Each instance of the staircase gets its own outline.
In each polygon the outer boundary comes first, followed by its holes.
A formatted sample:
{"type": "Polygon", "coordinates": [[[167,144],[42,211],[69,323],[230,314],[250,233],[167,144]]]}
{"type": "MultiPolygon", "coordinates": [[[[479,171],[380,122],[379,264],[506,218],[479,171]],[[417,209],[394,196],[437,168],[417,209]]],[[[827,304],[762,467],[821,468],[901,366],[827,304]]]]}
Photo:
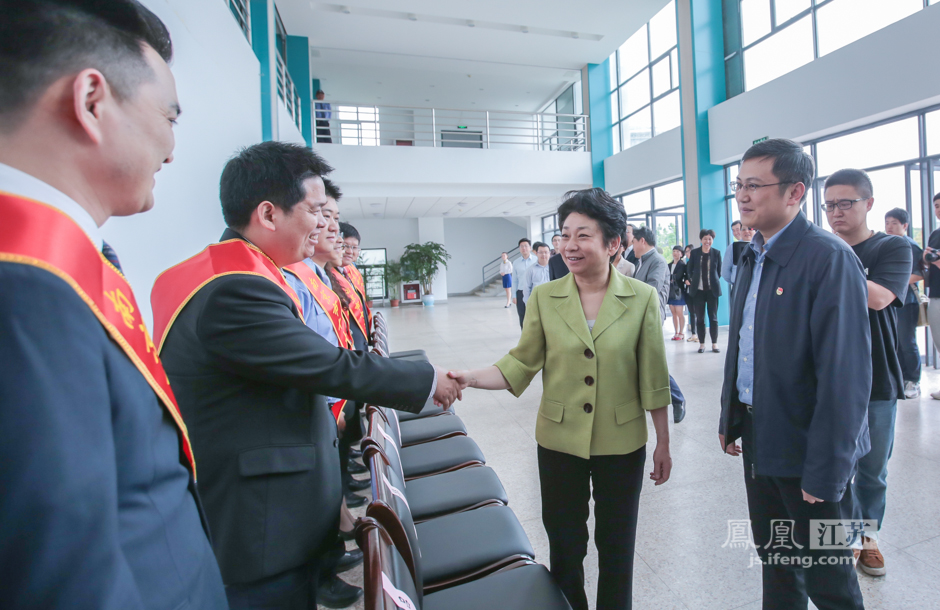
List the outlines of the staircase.
{"type": "Polygon", "coordinates": [[[506,296],[502,284],[502,276],[497,276],[494,280],[490,281],[486,286],[481,289],[479,289],[473,293],[475,296],[482,297],[493,297],[506,296]]]}

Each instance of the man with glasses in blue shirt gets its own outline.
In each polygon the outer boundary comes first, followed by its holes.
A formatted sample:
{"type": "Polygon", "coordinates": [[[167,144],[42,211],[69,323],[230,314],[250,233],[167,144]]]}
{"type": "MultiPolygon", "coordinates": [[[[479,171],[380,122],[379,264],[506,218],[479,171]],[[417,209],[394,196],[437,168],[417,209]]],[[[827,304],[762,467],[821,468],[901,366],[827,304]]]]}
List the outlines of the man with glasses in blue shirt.
{"type": "Polygon", "coordinates": [[[800,210],[815,173],[814,161],[797,142],[774,138],[751,147],[743,157],[738,177],[732,185],[743,225],[759,230],[740,258],[731,299],[731,319],[721,399],[719,439],[722,450],[733,457],[743,454],[745,482],[753,540],[762,563],[763,610],[806,608],[809,597],[818,608],[859,610],[864,607],[852,556],[842,538],[837,548],[813,549],[819,533],[810,520],[840,520],[840,503],[858,459],[868,451],[867,410],[871,379],[870,337],[865,274],[852,249],[843,241],[809,222],[800,210]]]}

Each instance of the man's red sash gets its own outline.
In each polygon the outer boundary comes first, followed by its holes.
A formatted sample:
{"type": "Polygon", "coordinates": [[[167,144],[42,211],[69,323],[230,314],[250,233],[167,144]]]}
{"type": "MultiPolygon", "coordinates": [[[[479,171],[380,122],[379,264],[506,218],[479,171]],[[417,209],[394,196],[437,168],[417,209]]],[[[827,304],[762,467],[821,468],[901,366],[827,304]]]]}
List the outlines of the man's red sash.
{"type": "MultiPolygon", "coordinates": [[[[284,267],[285,271],[292,273],[299,278],[310,291],[314,298],[330,319],[331,325],[339,340],[339,347],[346,349],[355,349],[347,318],[339,298],[320,278],[315,271],[304,262],[300,262],[284,267]]],[[[347,400],[341,400],[333,404],[332,411],[334,416],[337,420],[347,400]]]]}
{"type": "Polygon", "coordinates": [[[170,328],[181,311],[200,289],[218,277],[236,274],[260,276],[270,280],[283,289],[296,305],[302,318],[302,306],[296,294],[274,262],[257,247],[241,239],[233,239],[210,245],[198,254],[166,270],[157,277],[151,295],[157,350],[161,351],[170,328]]]}
{"type": "Polygon", "coordinates": [[[191,471],[195,480],[196,469],[187,429],[152,339],[143,321],[132,290],[122,274],[108,262],[82,229],[65,213],[43,203],[7,194],[0,194],[0,261],[24,264],[44,269],[66,282],[88,306],[112,339],[119,345],[159,398],[179,429],[181,442],[181,460],[191,471]]]}
{"type": "MultiPolygon", "coordinates": [[[[356,266],[351,264],[343,268],[349,281],[361,297],[363,302],[368,302],[367,294],[363,276],[356,266]]],[[[366,305],[366,311],[369,327],[370,329],[372,325],[372,312],[366,305]]],[[[367,339],[370,335],[366,331],[365,335],[367,339]]]]}
{"type": "Polygon", "coordinates": [[[337,282],[337,286],[346,296],[349,302],[350,313],[368,342],[370,335],[368,331],[369,327],[363,307],[362,303],[354,287],[341,272],[331,275],[333,281],[337,282]]]}

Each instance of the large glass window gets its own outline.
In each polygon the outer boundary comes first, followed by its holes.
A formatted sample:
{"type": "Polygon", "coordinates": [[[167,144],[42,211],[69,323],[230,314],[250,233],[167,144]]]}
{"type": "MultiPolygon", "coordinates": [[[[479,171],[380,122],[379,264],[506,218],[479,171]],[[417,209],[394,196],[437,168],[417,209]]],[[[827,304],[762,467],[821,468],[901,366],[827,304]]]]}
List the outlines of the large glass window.
{"type": "Polygon", "coordinates": [[[679,88],[676,13],[675,1],[672,0],[646,24],[630,37],[609,59],[610,67],[612,135],[614,154],[680,125],[679,88]]]}
{"type": "Polygon", "coordinates": [[[557,224],[557,214],[552,214],[541,218],[542,228],[542,241],[551,247],[551,239],[556,233],[560,233],[560,229],[557,224]]]}
{"type": "Polygon", "coordinates": [[[729,70],[737,70],[740,63],[739,54],[743,54],[744,90],[754,89],[820,57],[828,54],[908,16],[940,0],[738,0],[740,31],[729,34],[726,43],[726,62],[729,70]]]}
{"type": "Polygon", "coordinates": [[[339,106],[334,113],[334,118],[338,118],[340,125],[340,132],[342,144],[349,145],[378,146],[379,142],[378,108],[371,107],[339,106]]]}
{"type": "Polygon", "coordinates": [[[662,249],[667,261],[671,260],[670,251],[674,245],[685,245],[685,213],[684,184],[682,179],[643,189],[617,197],[623,204],[628,217],[628,221],[636,226],[650,226],[657,234],[657,247],[662,249]]]}

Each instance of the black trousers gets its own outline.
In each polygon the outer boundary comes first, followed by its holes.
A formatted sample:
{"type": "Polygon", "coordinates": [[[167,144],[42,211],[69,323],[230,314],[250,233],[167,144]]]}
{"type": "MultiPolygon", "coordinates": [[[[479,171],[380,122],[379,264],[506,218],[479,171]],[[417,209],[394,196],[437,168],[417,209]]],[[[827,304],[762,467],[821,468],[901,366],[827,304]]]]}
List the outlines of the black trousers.
{"type": "Polygon", "coordinates": [[[319,143],[332,143],[330,125],[329,120],[320,119],[315,121],[316,125],[316,141],[319,143]]]}
{"type": "Polygon", "coordinates": [[[574,610],[588,610],[588,604],[584,588],[583,561],[587,553],[589,505],[592,481],[595,504],[595,545],[598,549],[599,563],[597,610],[629,610],[632,606],[632,584],[639,497],[642,488],[646,450],[644,446],[630,454],[622,455],[593,456],[585,459],[538,446],[538,454],[543,523],[549,538],[551,572],[574,610]]]}
{"type": "Polygon", "coordinates": [[[345,415],[346,426],[339,439],[340,466],[343,480],[343,487],[344,493],[351,491],[348,486],[351,476],[348,471],[349,458],[351,447],[362,438],[362,427],[360,421],[360,412],[358,408],[358,404],[354,401],[347,401],[343,411],[345,415]]]}
{"type": "Polygon", "coordinates": [[[754,543],[762,560],[763,610],[790,610],[807,607],[807,600],[811,599],[819,610],[863,610],[864,606],[858,582],[851,550],[811,550],[809,540],[817,532],[810,532],[810,519],[841,519],[840,502],[819,502],[811,504],[802,499],[801,479],[795,478],[753,475],[753,416],[747,415],[743,437],[745,484],[754,543]],[[781,539],[781,526],[786,528],[786,534],[781,539]]]}
{"type": "Polygon", "coordinates": [[[898,354],[901,367],[903,380],[919,383],[921,376],[921,360],[916,338],[917,323],[919,315],[919,303],[910,303],[905,305],[897,312],[898,324],[898,354]]]}
{"type": "Polygon", "coordinates": [[[524,320],[526,307],[523,298],[523,291],[520,289],[516,291],[516,307],[519,318],[520,327],[522,327],[524,320]]]}
{"type": "Polygon", "coordinates": [[[705,343],[705,313],[707,304],[709,325],[711,339],[713,344],[717,344],[718,330],[718,298],[712,291],[698,290],[693,297],[695,312],[697,334],[700,343],[705,343]]]}
{"type": "Polygon", "coordinates": [[[230,610],[317,610],[316,600],[317,586],[319,576],[319,566],[317,562],[312,563],[277,574],[254,582],[227,586],[225,588],[230,610]]]}

